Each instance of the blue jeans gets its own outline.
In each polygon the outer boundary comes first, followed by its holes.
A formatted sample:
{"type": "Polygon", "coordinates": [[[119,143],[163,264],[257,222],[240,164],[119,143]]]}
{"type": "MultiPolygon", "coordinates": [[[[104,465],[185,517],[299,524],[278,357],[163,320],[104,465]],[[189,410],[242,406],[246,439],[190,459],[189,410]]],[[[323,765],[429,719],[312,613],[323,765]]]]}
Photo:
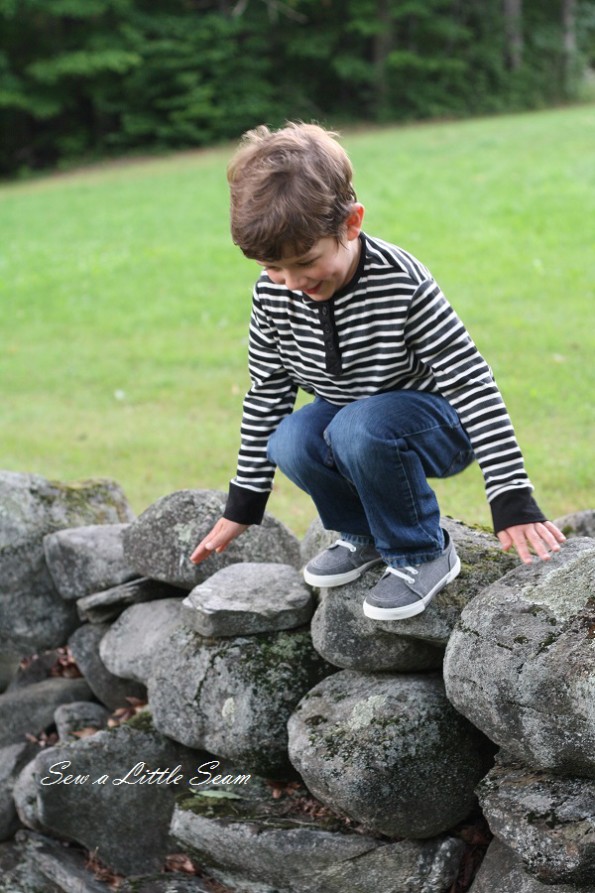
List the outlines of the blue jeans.
{"type": "Polygon", "coordinates": [[[435,394],[405,390],[387,392],[357,400],[343,407],[334,405],[318,397],[283,420],[269,441],[268,457],[292,481],[313,498],[324,528],[339,531],[344,539],[356,544],[373,543],[386,563],[393,566],[422,563],[437,558],[445,547],[437,499],[427,481],[428,477],[443,478],[460,472],[474,460],[471,445],[455,411],[445,399],[435,394]]]}

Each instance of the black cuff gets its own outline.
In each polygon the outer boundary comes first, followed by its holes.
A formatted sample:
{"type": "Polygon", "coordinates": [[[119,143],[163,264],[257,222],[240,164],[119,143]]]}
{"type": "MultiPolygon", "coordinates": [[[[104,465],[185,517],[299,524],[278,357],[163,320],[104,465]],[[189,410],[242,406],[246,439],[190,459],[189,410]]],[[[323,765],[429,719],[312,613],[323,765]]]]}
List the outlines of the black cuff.
{"type": "Polygon", "coordinates": [[[223,517],[234,522],[247,525],[260,524],[263,518],[270,491],[261,492],[251,490],[240,486],[231,481],[229,487],[229,493],[223,517]]]}
{"type": "Polygon", "coordinates": [[[547,520],[532,497],[530,488],[522,488],[507,491],[495,497],[490,504],[495,534],[514,525],[541,522],[547,520]]]}

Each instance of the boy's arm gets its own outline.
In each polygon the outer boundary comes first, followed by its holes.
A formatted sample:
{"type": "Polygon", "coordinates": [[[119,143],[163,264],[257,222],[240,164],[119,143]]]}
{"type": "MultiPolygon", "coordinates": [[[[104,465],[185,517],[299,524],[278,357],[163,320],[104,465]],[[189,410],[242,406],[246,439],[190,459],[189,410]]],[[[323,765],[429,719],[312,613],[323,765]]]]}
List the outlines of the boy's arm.
{"type": "Polygon", "coordinates": [[[220,552],[251,525],[261,523],[272,488],[275,466],[269,461],[267,453],[268,440],[285,416],[293,411],[298,387],[288,376],[276,347],[275,332],[269,322],[256,288],[254,294],[249,336],[249,368],[252,385],[244,400],[241,430],[241,441],[236,476],[230,483],[228,497],[223,516],[196,548],[191,557],[193,563],[199,563],[213,552],[220,552]]]}
{"type": "Polygon", "coordinates": [[[543,559],[565,539],[559,530],[544,516],[532,495],[533,487],[525,471],[523,459],[506,407],[488,365],[477,349],[464,326],[434,280],[426,280],[417,288],[412,300],[406,328],[406,339],[413,352],[431,369],[440,392],[456,410],[471,441],[476,458],[483,474],[496,532],[505,551],[514,547],[523,561],[529,562],[531,547],[543,559]]]}

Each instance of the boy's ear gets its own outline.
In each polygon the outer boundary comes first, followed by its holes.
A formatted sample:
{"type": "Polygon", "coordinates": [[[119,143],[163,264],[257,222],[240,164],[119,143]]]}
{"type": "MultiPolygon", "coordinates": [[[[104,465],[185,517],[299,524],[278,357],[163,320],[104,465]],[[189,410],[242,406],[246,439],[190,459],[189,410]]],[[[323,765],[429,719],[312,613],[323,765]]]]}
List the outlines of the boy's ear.
{"type": "Polygon", "coordinates": [[[358,238],[361,231],[364,213],[364,206],[360,203],[354,203],[350,212],[346,220],[346,237],[348,241],[358,238]]]}

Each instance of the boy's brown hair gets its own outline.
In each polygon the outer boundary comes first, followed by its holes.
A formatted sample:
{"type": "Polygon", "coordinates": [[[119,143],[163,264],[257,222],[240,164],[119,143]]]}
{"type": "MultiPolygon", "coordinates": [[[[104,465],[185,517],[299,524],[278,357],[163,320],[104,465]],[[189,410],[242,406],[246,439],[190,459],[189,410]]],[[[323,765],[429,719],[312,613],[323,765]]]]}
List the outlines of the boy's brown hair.
{"type": "Polygon", "coordinates": [[[348,156],[336,140],[337,134],[313,124],[290,123],[276,132],[263,125],[247,132],[228,167],[228,178],[231,200],[231,231],[233,240],[247,257],[265,262],[276,262],[284,256],[306,254],[320,238],[331,236],[339,240],[356,197],[352,184],[353,171],[348,156]]]}

